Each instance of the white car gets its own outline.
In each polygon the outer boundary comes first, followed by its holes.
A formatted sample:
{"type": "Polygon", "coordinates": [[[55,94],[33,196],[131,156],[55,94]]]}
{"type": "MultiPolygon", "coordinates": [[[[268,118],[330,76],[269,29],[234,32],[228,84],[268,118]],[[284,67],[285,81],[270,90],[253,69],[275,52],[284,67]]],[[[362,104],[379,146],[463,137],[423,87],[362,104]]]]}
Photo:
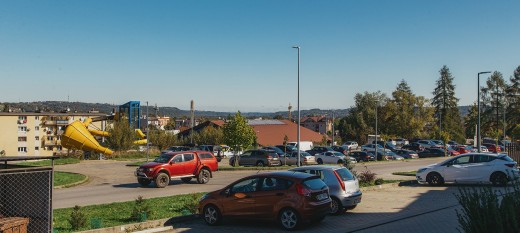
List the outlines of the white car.
{"type": "Polygon", "coordinates": [[[354,150],[358,148],[358,143],[353,141],[348,141],[344,143],[343,142],[342,146],[346,146],[348,149],[349,150],[354,150]]]}
{"type": "Polygon", "coordinates": [[[327,152],[318,153],[314,155],[315,159],[318,164],[341,164],[347,159],[349,159],[351,163],[355,163],[357,162],[354,157],[346,156],[343,153],[334,151],[325,151],[327,152]]]}
{"type": "Polygon", "coordinates": [[[419,169],[416,174],[416,178],[419,183],[427,183],[431,185],[441,185],[446,182],[467,183],[491,183],[494,185],[506,186],[509,181],[516,180],[519,176],[519,170],[517,167],[517,163],[505,154],[483,153],[467,153],[449,159],[437,164],[433,164],[419,169]]]}

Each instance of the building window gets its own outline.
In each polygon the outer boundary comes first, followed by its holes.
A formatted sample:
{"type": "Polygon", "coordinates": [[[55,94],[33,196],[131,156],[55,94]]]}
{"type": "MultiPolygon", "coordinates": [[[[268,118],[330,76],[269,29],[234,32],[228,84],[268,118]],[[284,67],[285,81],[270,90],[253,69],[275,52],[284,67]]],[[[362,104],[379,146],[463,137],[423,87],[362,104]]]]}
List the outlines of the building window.
{"type": "Polygon", "coordinates": [[[26,142],[27,141],[27,137],[18,137],[18,141],[21,142],[26,142]]]}
{"type": "Polygon", "coordinates": [[[35,140],[38,141],[39,141],[39,136],[35,136],[35,140]]]}
{"type": "Polygon", "coordinates": [[[35,130],[38,131],[39,131],[39,126],[35,126],[35,130]]]}
{"type": "Polygon", "coordinates": [[[25,147],[18,147],[18,152],[27,152],[27,148],[25,147]]]}
{"type": "Polygon", "coordinates": [[[35,120],[39,120],[39,116],[35,116],[35,120]]]}
{"type": "Polygon", "coordinates": [[[38,151],[39,149],[39,147],[35,147],[35,151],[38,151]]]}
{"type": "Polygon", "coordinates": [[[18,119],[21,120],[27,120],[27,116],[19,116],[18,119]]]}
{"type": "Polygon", "coordinates": [[[25,126],[18,126],[18,131],[21,132],[26,132],[27,131],[27,127],[25,126]]]}

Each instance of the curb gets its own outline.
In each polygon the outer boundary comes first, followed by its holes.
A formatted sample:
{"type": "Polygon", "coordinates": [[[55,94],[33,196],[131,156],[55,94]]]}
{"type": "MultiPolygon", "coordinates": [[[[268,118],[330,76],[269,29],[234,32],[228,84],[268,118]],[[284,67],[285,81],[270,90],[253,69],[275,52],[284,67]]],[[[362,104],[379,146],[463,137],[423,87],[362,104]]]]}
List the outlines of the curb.
{"type": "Polygon", "coordinates": [[[191,221],[195,220],[199,218],[199,214],[190,214],[192,215],[187,215],[168,218],[137,223],[116,226],[104,228],[94,229],[89,230],[85,231],[81,231],[81,233],[124,233],[128,232],[141,233],[149,233],[160,232],[174,229],[173,225],[176,223],[191,221]]]}

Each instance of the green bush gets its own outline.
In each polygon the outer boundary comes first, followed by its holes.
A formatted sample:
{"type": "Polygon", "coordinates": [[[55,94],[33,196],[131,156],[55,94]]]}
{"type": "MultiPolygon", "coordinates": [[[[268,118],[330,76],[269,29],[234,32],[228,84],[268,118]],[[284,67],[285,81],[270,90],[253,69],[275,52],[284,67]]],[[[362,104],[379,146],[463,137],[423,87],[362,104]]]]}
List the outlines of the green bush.
{"type": "Polygon", "coordinates": [[[75,205],[72,212],[71,212],[69,220],[68,220],[73,230],[77,230],[81,228],[86,226],[87,222],[87,218],[83,212],[82,213],[81,207],[76,205],[76,207],[75,205]]]}
{"type": "Polygon", "coordinates": [[[384,180],[381,178],[377,178],[376,180],[375,178],[374,184],[376,185],[380,185],[384,183],[384,180]]]}
{"type": "Polygon", "coordinates": [[[511,188],[506,188],[504,192],[500,191],[494,191],[490,186],[482,187],[475,187],[469,188],[463,187],[459,189],[459,193],[455,195],[462,208],[460,212],[456,210],[460,229],[464,232],[469,233],[477,233],[492,232],[497,233],[520,232],[520,189],[517,183],[511,188]]]}
{"type": "Polygon", "coordinates": [[[152,216],[152,211],[146,201],[142,196],[137,196],[139,197],[135,200],[135,204],[132,211],[131,218],[131,219],[142,222],[143,221],[145,221],[152,216]]]}

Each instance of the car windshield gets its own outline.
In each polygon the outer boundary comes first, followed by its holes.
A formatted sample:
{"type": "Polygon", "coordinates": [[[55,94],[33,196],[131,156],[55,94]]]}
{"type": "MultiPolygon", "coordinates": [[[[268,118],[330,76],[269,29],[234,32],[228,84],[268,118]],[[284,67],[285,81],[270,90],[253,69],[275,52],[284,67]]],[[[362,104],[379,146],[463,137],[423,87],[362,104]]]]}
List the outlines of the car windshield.
{"type": "Polygon", "coordinates": [[[336,156],[344,156],[344,154],[340,152],[331,152],[336,156]]]}
{"type": "Polygon", "coordinates": [[[172,157],[172,155],[164,154],[162,154],[154,160],[154,162],[161,163],[167,163],[172,157]]]}
{"type": "Polygon", "coordinates": [[[336,169],[335,171],[343,181],[353,180],[355,179],[353,174],[347,169],[346,168],[336,169]]]}
{"type": "Polygon", "coordinates": [[[386,155],[392,156],[396,156],[396,154],[394,152],[390,151],[385,153],[387,154],[386,155]]]}

